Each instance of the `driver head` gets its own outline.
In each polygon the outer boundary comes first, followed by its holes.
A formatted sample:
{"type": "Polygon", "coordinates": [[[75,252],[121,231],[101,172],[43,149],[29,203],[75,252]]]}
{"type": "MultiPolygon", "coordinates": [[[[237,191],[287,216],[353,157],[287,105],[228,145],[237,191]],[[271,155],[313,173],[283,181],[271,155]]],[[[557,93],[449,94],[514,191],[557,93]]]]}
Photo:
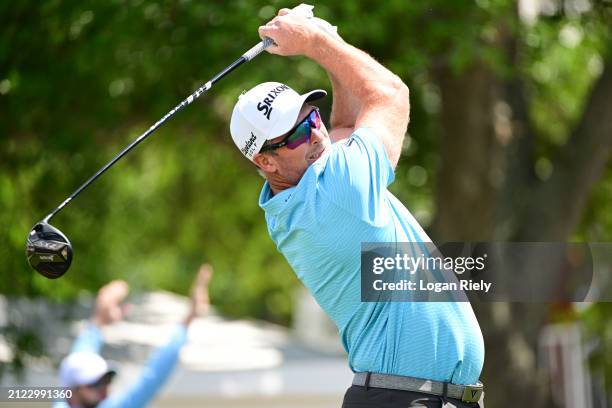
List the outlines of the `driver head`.
{"type": "Polygon", "coordinates": [[[26,246],[26,254],[28,262],[32,267],[44,276],[51,279],[59,278],[68,270],[71,264],[73,253],[70,242],[66,236],[56,228],[45,222],[40,222],[34,226],[27,237],[26,246]]]}

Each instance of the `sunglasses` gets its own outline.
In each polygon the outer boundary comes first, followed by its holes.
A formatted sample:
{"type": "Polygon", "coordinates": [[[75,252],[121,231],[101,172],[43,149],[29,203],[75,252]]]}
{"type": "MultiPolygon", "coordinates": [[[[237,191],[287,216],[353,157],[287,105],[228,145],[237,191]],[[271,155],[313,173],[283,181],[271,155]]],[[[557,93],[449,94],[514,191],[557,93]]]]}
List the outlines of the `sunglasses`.
{"type": "Polygon", "coordinates": [[[320,129],[322,121],[319,113],[318,108],[314,108],[307,116],[306,118],[289,131],[287,136],[277,143],[272,143],[265,145],[261,148],[260,153],[263,152],[277,149],[285,146],[289,149],[293,150],[302,144],[307,142],[310,140],[312,128],[320,129]]]}

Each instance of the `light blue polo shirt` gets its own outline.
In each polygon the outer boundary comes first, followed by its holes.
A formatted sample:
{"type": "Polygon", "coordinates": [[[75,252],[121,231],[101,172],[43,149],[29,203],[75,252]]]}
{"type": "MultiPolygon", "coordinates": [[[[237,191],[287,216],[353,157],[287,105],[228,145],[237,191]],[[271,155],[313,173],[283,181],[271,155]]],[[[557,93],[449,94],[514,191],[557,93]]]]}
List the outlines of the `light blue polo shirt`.
{"type": "Polygon", "coordinates": [[[461,384],[473,384],[478,380],[484,360],[484,346],[481,331],[470,304],[465,302],[361,302],[360,259],[361,242],[430,242],[429,238],[405,206],[386,189],[394,179],[393,170],[379,137],[370,129],[359,128],[345,141],[333,144],[330,152],[311,165],[304,174],[298,185],[273,195],[267,181],[261,191],[259,204],[264,211],[270,236],[302,282],[337,326],[352,370],[402,375],[461,384]]]}

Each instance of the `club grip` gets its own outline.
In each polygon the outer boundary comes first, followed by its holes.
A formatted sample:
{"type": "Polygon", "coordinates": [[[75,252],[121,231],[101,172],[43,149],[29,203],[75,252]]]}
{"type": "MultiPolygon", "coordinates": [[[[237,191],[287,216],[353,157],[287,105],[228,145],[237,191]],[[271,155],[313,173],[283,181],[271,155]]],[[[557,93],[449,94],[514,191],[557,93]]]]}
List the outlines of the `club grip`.
{"type": "Polygon", "coordinates": [[[268,47],[273,44],[273,40],[270,38],[265,38],[265,39],[247,51],[241,56],[244,57],[246,61],[249,61],[258,55],[268,47]]]}
{"type": "MultiPolygon", "coordinates": [[[[271,38],[266,37],[266,38],[246,52],[242,56],[246,60],[244,61],[249,61],[266,49],[266,48],[275,43],[271,38]]],[[[314,6],[302,3],[297,6],[293,8],[290,12],[291,13],[299,14],[307,18],[313,18],[313,11],[314,6]]]]}

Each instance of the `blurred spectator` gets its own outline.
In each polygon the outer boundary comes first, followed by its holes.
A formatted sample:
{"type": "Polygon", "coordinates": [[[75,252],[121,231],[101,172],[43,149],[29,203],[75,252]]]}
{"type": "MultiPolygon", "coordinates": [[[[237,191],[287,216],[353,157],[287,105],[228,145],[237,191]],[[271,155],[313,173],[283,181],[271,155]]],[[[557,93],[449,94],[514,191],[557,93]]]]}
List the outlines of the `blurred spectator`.
{"type": "Polygon", "coordinates": [[[123,319],[125,308],[122,302],[130,291],[126,282],[118,280],[110,282],[99,290],[92,320],[76,340],[69,355],[62,362],[60,368],[60,384],[71,389],[72,395],[68,400],[54,403],[53,408],[66,408],[70,407],[87,408],[109,408],[114,407],[129,408],[144,407],[152,400],[169,377],[177,363],[181,347],[185,344],[187,330],[194,317],[207,312],[209,304],[208,286],[212,273],[212,268],[206,264],[201,266],[193,284],[190,309],[183,321],[176,329],[168,343],[157,348],[151,355],[137,380],[122,392],[109,395],[109,386],[116,373],[99,354],[103,341],[101,327],[123,319]]]}

